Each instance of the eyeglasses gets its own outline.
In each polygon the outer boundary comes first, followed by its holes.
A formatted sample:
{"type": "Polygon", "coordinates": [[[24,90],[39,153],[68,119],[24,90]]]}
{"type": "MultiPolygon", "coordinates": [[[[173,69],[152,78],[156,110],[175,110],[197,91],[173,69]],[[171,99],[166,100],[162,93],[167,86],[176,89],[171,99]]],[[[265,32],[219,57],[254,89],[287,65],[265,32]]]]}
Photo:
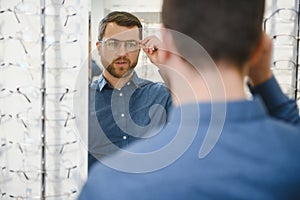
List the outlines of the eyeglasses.
{"type": "MultiPolygon", "coordinates": [[[[39,100],[43,89],[31,86],[27,86],[29,87],[17,87],[16,89],[0,88],[0,100],[1,98],[5,98],[8,96],[12,94],[17,94],[25,98],[28,103],[32,103],[33,100],[39,100]]],[[[60,102],[67,101],[71,95],[77,92],[77,90],[75,89],[66,88],[62,87],[50,87],[45,89],[46,99],[54,102],[60,102]]]]}
{"type": "Polygon", "coordinates": [[[1,113],[0,118],[0,126],[4,123],[10,120],[16,120],[17,122],[21,122],[22,126],[26,129],[27,129],[30,127],[36,127],[39,125],[40,119],[40,115],[31,111],[31,109],[30,107],[27,111],[16,113],[18,114],[13,114],[1,113]]]}
{"type": "Polygon", "coordinates": [[[105,49],[106,49],[110,51],[115,51],[119,50],[122,46],[122,43],[124,43],[125,50],[129,52],[138,50],[140,47],[139,42],[135,40],[129,40],[123,41],[115,39],[106,39],[108,40],[104,40],[100,41],[105,49]]]}
{"type": "Polygon", "coordinates": [[[22,143],[10,141],[6,140],[6,138],[2,138],[1,141],[1,151],[7,151],[11,149],[14,149],[14,147],[17,147],[21,154],[36,154],[40,153],[37,151],[40,149],[36,148],[39,146],[37,144],[33,143],[22,143]]]}
{"type": "Polygon", "coordinates": [[[0,10],[0,14],[7,12],[9,12],[13,13],[18,23],[21,23],[20,19],[21,18],[17,15],[21,13],[26,14],[30,13],[31,14],[37,14],[38,12],[37,5],[31,2],[25,2],[22,0],[22,1],[11,8],[4,9],[0,10]]]}
{"type": "MultiPolygon", "coordinates": [[[[0,195],[1,196],[6,199],[8,198],[10,199],[21,200],[38,200],[43,199],[38,195],[31,194],[29,191],[29,194],[20,195],[8,194],[6,192],[2,192],[0,195]]],[[[54,199],[54,200],[58,198],[60,199],[64,199],[72,196],[76,194],[77,192],[77,190],[75,189],[73,189],[68,192],[66,192],[58,194],[48,194],[44,197],[47,199],[54,199]]]]}
{"type": "Polygon", "coordinates": [[[77,92],[77,90],[75,89],[70,89],[66,87],[67,88],[59,87],[53,87],[51,88],[47,88],[45,89],[47,98],[48,98],[57,102],[62,102],[64,100],[68,99],[68,95],[69,96],[77,92]]]}
{"type": "MultiPolygon", "coordinates": [[[[28,108],[26,111],[15,114],[0,113],[0,125],[5,122],[12,119],[16,119],[16,120],[21,122],[24,128],[27,129],[30,127],[38,127],[40,124],[42,118],[40,114],[37,113],[32,111],[32,108],[28,108]]],[[[47,111],[45,119],[47,127],[58,127],[65,128],[69,127],[70,122],[76,119],[76,117],[70,112],[66,110],[56,110],[52,111],[47,111]]]]}
{"type": "MultiPolygon", "coordinates": [[[[23,166],[23,170],[12,169],[8,169],[8,168],[4,166],[2,167],[1,168],[1,173],[9,175],[7,172],[18,175],[20,181],[24,182],[33,181],[31,182],[38,181],[40,179],[42,172],[43,171],[34,166],[23,166]]],[[[71,177],[71,172],[77,168],[77,165],[73,165],[69,167],[60,167],[45,171],[46,177],[49,181],[56,182],[54,181],[59,181],[72,178],[71,177]]]]}
{"type": "Polygon", "coordinates": [[[281,59],[283,60],[275,60],[273,63],[272,70],[293,70],[295,69],[297,65],[294,61],[286,59],[281,59]]]}
{"type": "Polygon", "coordinates": [[[61,46],[69,44],[73,44],[77,42],[78,42],[77,35],[75,34],[69,34],[65,35],[67,34],[58,33],[59,36],[64,36],[59,40],[55,39],[55,37],[54,36],[50,37],[51,36],[46,37],[46,41],[48,45],[46,46],[45,51],[46,51],[51,47],[53,47],[55,49],[61,46]]]}
{"type": "Polygon", "coordinates": [[[279,20],[279,21],[284,23],[295,22],[295,19],[296,21],[298,17],[298,13],[297,10],[290,8],[280,8],[271,13],[271,15],[264,20],[264,25],[266,24],[268,20],[274,19],[279,20]]]}
{"type": "MultiPolygon", "coordinates": [[[[18,23],[21,23],[20,16],[21,14],[30,15],[39,15],[40,13],[39,5],[36,2],[32,1],[26,1],[22,0],[22,1],[11,8],[2,9],[0,10],[0,14],[2,14],[8,12],[13,13],[18,23]]],[[[61,1],[63,2],[55,2],[46,6],[45,9],[45,13],[46,17],[48,16],[58,18],[56,17],[66,16],[66,18],[64,21],[63,26],[67,26],[68,21],[70,17],[78,15],[76,9],[72,6],[64,6],[65,0],[61,1]]]]}
{"type": "Polygon", "coordinates": [[[18,87],[15,89],[1,88],[0,91],[0,99],[10,95],[11,94],[17,94],[25,98],[28,103],[32,103],[33,98],[34,99],[37,100],[40,95],[38,89],[34,87],[18,87]]]}
{"type": "Polygon", "coordinates": [[[46,16],[50,16],[57,17],[66,16],[66,18],[64,22],[63,26],[66,27],[69,19],[70,17],[78,15],[76,9],[72,6],[64,6],[65,1],[61,2],[63,3],[56,3],[49,5],[51,6],[46,6],[45,12],[46,16]]]}
{"type": "Polygon", "coordinates": [[[285,45],[289,46],[290,45],[294,45],[296,41],[300,38],[294,35],[286,34],[277,34],[272,37],[273,40],[275,45],[285,45]]]}
{"type": "Polygon", "coordinates": [[[5,36],[0,33],[0,41],[15,40],[20,42],[20,44],[22,47],[26,55],[27,53],[28,55],[28,52],[26,48],[22,39],[23,38],[11,36],[9,35],[10,36],[5,36]]]}
{"type": "Polygon", "coordinates": [[[9,90],[13,90],[14,92],[15,88],[7,88],[6,85],[16,85],[16,87],[20,86],[21,85],[33,85],[35,84],[34,73],[32,70],[33,69],[31,65],[26,63],[25,61],[15,62],[5,61],[0,59],[0,101],[3,96],[9,96],[9,90]],[[10,79],[6,78],[8,77],[12,77],[10,79]],[[14,78],[14,77],[18,77],[19,78],[14,78]]]}
{"type": "Polygon", "coordinates": [[[56,111],[52,111],[46,114],[46,122],[48,126],[53,127],[58,126],[63,127],[67,127],[71,121],[75,120],[76,118],[71,112],[64,110],[54,110],[56,111]]]}
{"type": "Polygon", "coordinates": [[[0,98],[2,98],[7,96],[11,94],[18,94],[25,98],[27,101],[27,102],[31,103],[31,99],[24,93],[22,88],[21,87],[17,87],[16,90],[12,90],[5,88],[1,88],[0,91],[0,98]]]}
{"type": "MultiPolygon", "coordinates": [[[[77,142],[76,140],[72,140],[74,141],[69,141],[62,143],[58,144],[60,143],[55,143],[51,144],[47,143],[46,146],[46,152],[52,154],[56,155],[60,154],[60,155],[64,153],[64,152],[68,152],[68,150],[64,150],[67,148],[65,147],[71,146],[78,143],[77,142]]],[[[70,147],[69,147],[70,149],[69,150],[72,148],[70,147]]]]}
{"type": "MultiPolygon", "coordinates": [[[[1,141],[0,148],[1,151],[6,151],[16,146],[19,150],[21,154],[38,154],[41,149],[42,145],[43,146],[42,144],[38,144],[34,142],[29,143],[21,142],[23,143],[18,142],[8,141],[4,138],[3,137],[0,141],[1,141]]],[[[53,155],[60,155],[64,154],[68,152],[73,152],[71,151],[75,149],[70,146],[77,144],[77,141],[75,140],[71,141],[67,141],[62,143],[55,143],[55,142],[52,144],[48,143],[45,145],[44,145],[46,149],[46,152],[53,155]]]]}

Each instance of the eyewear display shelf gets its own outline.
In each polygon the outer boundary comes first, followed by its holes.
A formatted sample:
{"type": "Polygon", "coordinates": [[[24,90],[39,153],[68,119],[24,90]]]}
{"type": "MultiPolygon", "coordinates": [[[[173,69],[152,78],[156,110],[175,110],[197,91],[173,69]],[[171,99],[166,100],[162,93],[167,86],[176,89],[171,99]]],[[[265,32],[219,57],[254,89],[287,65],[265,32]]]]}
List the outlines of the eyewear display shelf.
{"type": "Polygon", "coordinates": [[[299,14],[300,4],[299,0],[292,0],[288,1],[282,0],[268,0],[266,6],[266,12],[264,21],[263,25],[264,29],[268,34],[271,38],[273,42],[273,52],[272,67],[273,73],[277,79],[283,90],[289,97],[297,100],[300,106],[299,79],[299,14]]]}
{"type": "Polygon", "coordinates": [[[81,76],[87,78],[87,67],[81,67],[88,57],[88,9],[85,1],[79,0],[0,0],[0,199],[76,199],[86,177],[87,153],[81,141],[86,138],[87,128],[87,111],[77,109],[74,105],[79,102],[79,96],[87,98],[87,90],[82,85],[88,85],[86,78],[77,78],[81,76]]]}

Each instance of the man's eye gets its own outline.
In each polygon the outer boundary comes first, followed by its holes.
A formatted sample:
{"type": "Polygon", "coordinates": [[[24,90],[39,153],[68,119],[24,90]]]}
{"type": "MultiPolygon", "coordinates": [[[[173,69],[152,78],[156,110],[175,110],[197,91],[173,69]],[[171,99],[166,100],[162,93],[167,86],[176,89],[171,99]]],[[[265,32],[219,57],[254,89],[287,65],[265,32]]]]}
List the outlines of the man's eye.
{"type": "Polygon", "coordinates": [[[107,44],[107,46],[114,48],[117,48],[119,43],[116,41],[108,41],[107,44]]]}
{"type": "Polygon", "coordinates": [[[127,48],[136,48],[138,44],[136,44],[138,43],[134,41],[131,41],[127,42],[127,48]]]}

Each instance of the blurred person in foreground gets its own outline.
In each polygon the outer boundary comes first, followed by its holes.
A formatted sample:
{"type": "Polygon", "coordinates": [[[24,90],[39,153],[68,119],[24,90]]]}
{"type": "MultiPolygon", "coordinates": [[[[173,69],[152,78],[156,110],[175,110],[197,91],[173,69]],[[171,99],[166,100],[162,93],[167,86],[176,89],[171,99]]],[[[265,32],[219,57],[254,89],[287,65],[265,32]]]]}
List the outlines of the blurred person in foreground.
{"type": "Polygon", "coordinates": [[[159,66],[168,86],[172,92],[174,107],[171,112],[169,124],[158,134],[149,139],[135,144],[126,150],[132,154],[121,151],[104,159],[92,169],[90,175],[79,196],[79,200],[106,199],[241,199],[300,199],[300,147],[300,128],[299,111],[295,102],[284,95],[270,70],[272,45],[270,40],[262,31],[264,0],[192,0],[188,1],[176,0],[164,0],[162,12],[163,25],[167,29],[162,29],[162,42],[156,46],[158,50],[152,60],[159,66]],[[254,98],[248,99],[244,89],[244,79],[247,75],[250,79],[249,86],[254,98]],[[213,60],[208,59],[204,52],[206,51],[213,60]],[[201,44],[203,49],[196,45],[201,44]]]}

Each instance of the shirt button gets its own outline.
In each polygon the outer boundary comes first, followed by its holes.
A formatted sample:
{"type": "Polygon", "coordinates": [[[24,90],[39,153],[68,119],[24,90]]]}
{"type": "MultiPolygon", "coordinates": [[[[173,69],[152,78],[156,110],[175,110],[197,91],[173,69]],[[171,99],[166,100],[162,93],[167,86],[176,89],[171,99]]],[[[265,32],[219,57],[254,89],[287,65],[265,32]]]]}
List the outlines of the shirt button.
{"type": "Polygon", "coordinates": [[[118,95],[122,97],[123,95],[123,93],[121,93],[118,95]]]}
{"type": "Polygon", "coordinates": [[[130,82],[128,82],[127,85],[130,85],[130,82]]]}
{"type": "Polygon", "coordinates": [[[121,113],[121,117],[124,117],[126,115],[123,113],[121,113]]]}
{"type": "Polygon", "coordinates": [[[123,137],[123,140],[126,140],[127,138],[127,136],[125,134],[123,137]]]}

